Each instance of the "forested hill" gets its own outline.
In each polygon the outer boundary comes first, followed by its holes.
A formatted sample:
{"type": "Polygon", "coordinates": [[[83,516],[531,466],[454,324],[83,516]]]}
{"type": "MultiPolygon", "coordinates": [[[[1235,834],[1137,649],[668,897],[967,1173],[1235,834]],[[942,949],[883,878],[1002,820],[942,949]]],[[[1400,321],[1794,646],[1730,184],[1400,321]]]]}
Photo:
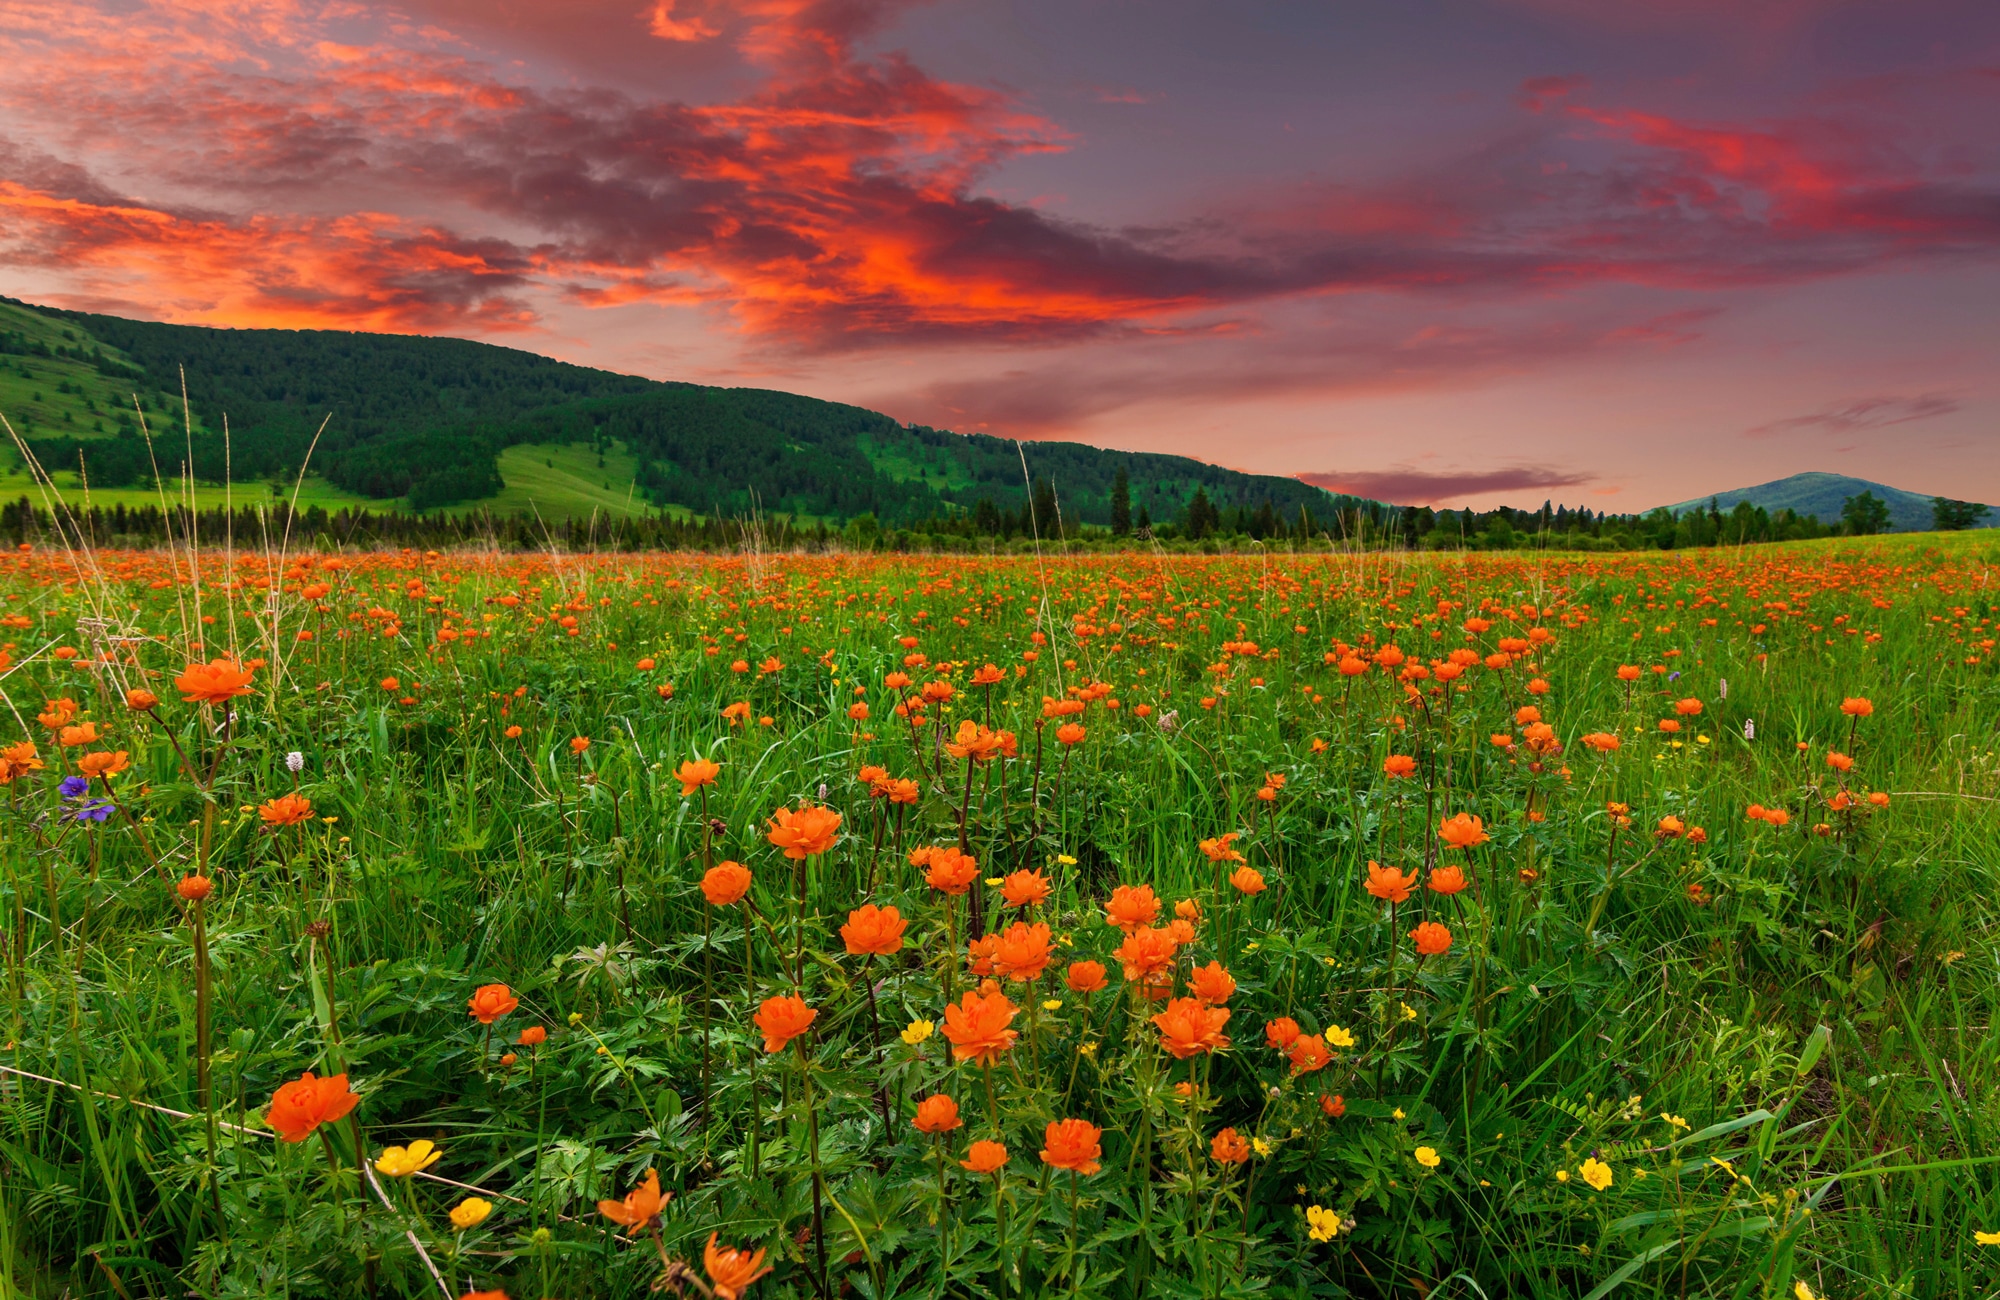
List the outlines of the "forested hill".
{"type": "MultiPolygon", "coordinates": [[[[870,512],[887,525],[957,515],[1001,517],[1024,515],[1034,479],[1043,517],[1059,510],[1064,525],[1114,523],[1113,490],[1121,468],[1129,480],[1131,522],[1184,518],[1189,510],[1230,511],[1265,526],[1328,528],[1337,510],[1358,502],[1288,478],[1244,474],[1183,457],[1110,451],[1074,443],[1012,441],[903,425],[876,411],[779,392],[662,382],[569,364],[513,348],[455,339],[310,330],[226,329],[161,324],[0,300],[79,336],[60,350],[120,381],[159,393],[178,393],[183,370],[196,419],[193,453],[197,478],[273,479],[296,474],[303,463],[345,490],[422,509],[475,502],[501,491],[498,454],[522,443],[615,442],[638,460],[638,487],[654,504],[728,516],[762,510],[845,520],[870,512]]],[[[143,442],[122,422],[117,430],[29,435],[44,463],[74,465],[81,453],[99,487],[136,483],[152,472],[143,442]]],[[[0,332],[0,351],[19,350],[32,331],[0,332]]]]}

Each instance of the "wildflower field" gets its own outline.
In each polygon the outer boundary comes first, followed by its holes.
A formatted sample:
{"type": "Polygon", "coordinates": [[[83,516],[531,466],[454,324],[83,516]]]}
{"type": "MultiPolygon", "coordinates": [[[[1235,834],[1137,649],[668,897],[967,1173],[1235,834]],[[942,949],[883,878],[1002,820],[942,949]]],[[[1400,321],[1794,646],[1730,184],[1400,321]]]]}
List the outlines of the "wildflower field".
{"type": "Polygon", "coordinates": [[[912,557],[73,551],[49,546],[0,555],[5,1042],[0,1054],[0,1292],[35,1297],[1165,1296],[1961,1296],[1988,1292],[2000,1273],[1996,899],[2000,830],[1992,542],[1972,534],[1637,555],[912,557]]]}

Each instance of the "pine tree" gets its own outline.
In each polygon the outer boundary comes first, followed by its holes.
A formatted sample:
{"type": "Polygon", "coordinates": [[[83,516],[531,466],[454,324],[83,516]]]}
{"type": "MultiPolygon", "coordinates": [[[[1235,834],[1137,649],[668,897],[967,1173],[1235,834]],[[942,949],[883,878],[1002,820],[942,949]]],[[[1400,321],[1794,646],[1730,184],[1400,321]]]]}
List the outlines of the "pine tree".
{"type": "Polygon", "coordinates": [[[1129,479],[1125,467],[1122,463],[1117,467],[1111,492],[1110,504],[1111,528],[1114,536],[1127,536],[1131,531],[1131,513],[1129,479]]]}

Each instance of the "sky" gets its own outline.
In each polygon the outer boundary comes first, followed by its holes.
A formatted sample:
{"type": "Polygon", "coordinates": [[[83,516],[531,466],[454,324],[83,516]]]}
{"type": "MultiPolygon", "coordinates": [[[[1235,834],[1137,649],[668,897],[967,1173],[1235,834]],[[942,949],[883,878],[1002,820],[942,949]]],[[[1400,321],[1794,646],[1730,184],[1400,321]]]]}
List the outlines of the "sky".
{"type": "Polygon", "coordinates": [[[475,338],[653,378],[775,388],[854,403],[935,427],[1179,454],[1403,503],[1643,509],[1814,469],[1931,493],[2000,503],[2000,5],[1975,0],[589,0],[0,0],[0,293],[50,304],[182,323],[387,331],[475,338]]]}

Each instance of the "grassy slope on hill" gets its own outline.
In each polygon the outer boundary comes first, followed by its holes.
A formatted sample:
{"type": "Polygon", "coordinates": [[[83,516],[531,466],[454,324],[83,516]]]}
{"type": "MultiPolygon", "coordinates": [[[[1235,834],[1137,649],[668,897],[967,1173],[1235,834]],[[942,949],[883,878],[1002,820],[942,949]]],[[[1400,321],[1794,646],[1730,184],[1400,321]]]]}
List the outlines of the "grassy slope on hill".
{"type": "MultiPolygon", "coordinates": [[[[219,481],[225,461],[238,480],[294,474],[311,447],[311,467],[344,492],[421,509],[448,504],[500,508],[531,497],[544,514],[569,508],[561,491],[545,502],[532,483],[506,481],[498,457],[514,444],[618,440],[635,456],[633,500],[735,514],[751,509],[843,519],[868,510],[892,524],[974,508],[982,498],[1017,513],[1028,499],[1020,449],[1009,440],[905,426],[878,412],[786,393],[665,383],[568,364],[515,349],[461,340],[319,331],[210,329],[13,305],[3,309],[43,330],[87,337],[145,372],[145,385],[176,390],[184,366],[197,418],[194,457],[199,476],[219,481]],[[226,415],[233,435],[228,449],[216,433],[226,415]]],[[[1134,507],[1159,518],[1174,515],[1199,486],[1220,506],[1264,504],[1289,520],[1305,507],[1328,519],[1342,499],[1288,478],[1248,475],[1180,457],[1132,454],[1069,443],[1025,443],[1029,472],[1053,480],[1065,521],[1108,522],[1112,481],[1121,463],[1131,477],[1134,507]]],[[[76,428],[91,428],[108,396],[92,390],[70,417],[76,428]]],[[[118,487],[120,475],[110,466],[93,469],[93,480],[118,487]]]]}
{"type": "MultiPolygon", "coordinates": [[[[1812,515],[1825,522],[1838,521],[1845,499],[1870,491],[1889,505],[1892,527],[1898,531],[1928,531],[1934,526],[1931,497],[1872,481],[1825,472],[1804,472],[1773,481],[1714,494],[1714,499],[1725,514],[1742,500],[1773,514],[1787,508],[1802,516],[1812,515]]],[[[1704,497],[1670,507],[1676,513],[1707,508],[1711,498],[1704,497]]],[[[1989,516],[1984,526],[2000,526],[2000,517],[1989,516]]]]}

